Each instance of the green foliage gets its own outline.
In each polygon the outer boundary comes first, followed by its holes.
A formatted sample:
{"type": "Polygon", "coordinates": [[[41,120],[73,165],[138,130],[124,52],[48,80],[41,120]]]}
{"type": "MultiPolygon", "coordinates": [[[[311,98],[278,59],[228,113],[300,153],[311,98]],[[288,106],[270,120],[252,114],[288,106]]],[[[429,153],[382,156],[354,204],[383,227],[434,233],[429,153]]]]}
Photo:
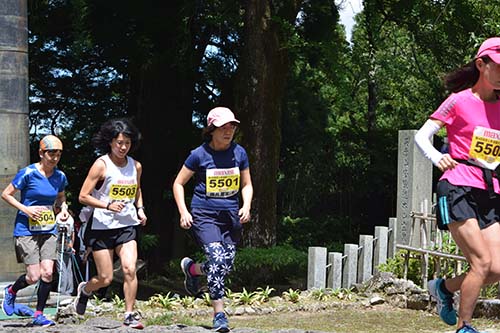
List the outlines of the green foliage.
{"type": "Polygon", "coordinates": [[[264,303],[268,301],[271,294],[275,289],[268,286],[265,288],[260,287],[253,291],[249,291],[244,287],[241,292],[234,292],[229,289],[226,289],[226,297],[231,300],[234,304],[239,305],[245,305],[260,304],[264,303]]]}
{"type": "MultiPolygon", "coordinates": [[[[393,258],[389,258],[386,263],[378,266],[379,271],[384,272],[390,272],[399,278],[404,278],[404,274],[405,256],[409,255],[408,262],[407,279],[412,280],[415,284],[420,285],[421,283],[421,278],[422,260],[421,255],[414,252],[407,253],[409,252],[406,250],[399,250],[393,258]]],[[[429,266],[427,274],[427,278],[430,279],[434,278],[434,273],[439,272],[439,277],[450,277],[456,275],[457,269],[457,260],[439,258],[434,256],[429,256],[429,266]]],[[[461,272],[467,271],[468,267],[467,263],[462,262],[461,272]]],[[[455,245],[450,245],[448,249],[454,249],[455,245]]],[[[451,253],[449,252],[443,251],[445,253],[451,253]]]]}
{"type": "Polygon", "coordinates": [[[500,284],[499,283],[495,283],[490,285],[485,286],[481,289],[481,293],[480,296],[484,298],[491,299],[498,299],[499,292],[499,288],[500,284]]]}
{"type": "Polygon", "coordinates": [[[301,292],[300,291],[300,290],[289,288],[288,290],[283,292],[282,295],[283,298],[293,303],[297,303],[300,299],[301,292]]]}
{"type": "Polygon", "coordinates": [[[234,269],[230,276],[231,280],[230,285],[232,289],[253,288],[264,285],[271,285],[275,286],[291,284],[299,280],[301,284],[304,284],[304,280],[307,274],[307,253],[295,249],[289,246],[276,246],[268,248],[243,248],[238,251],[235,260],[234,269]]]}
{"type": "MultiPolygon", "coordinates": [[[[404,272],[405,256],[409,253],[405,250],[400,250],[395,254],[394,258],[389,258],[386,263],[378,266],[379,271],[384,272],[391,272],[399,278],[403,278],[404,272]]],[[[412,280],[415,284],[419,285],[421,282],[421,278],[420,274],[421,270],[421,259],[410,256],[408,263],[407,279],[412,280]]]]}
{"type": "Polygon", "coordinates": [[[318,301],[324,301],[328,299],[329,295],[326,289],[324,288],[317,288],[319,289],[314,289],[311,293],[312,298],[318,301]]]}
{"type": "Polygon", "coordinates": [[[275,288],[272,288],[268,286],[265,287],[267,288],[258,287],[256,291],[254,292],[256,300],[256,301],[260,303],[264,303],[268,301],[273,291],[275,291],[275,288]]]}
{"type": "Polygon", "coordinates": [[[125,300],[120,298],[119,295],[115,294],[112,299],[112,302],[113,306],[117,308],[122,309],[125,307],[125,300]]]}
{"type": "Polygon", "coordinates": [[[148,317],[145,322],[146,326],[167,326],[173,324],[174,320],[173,319],[173,314],[171,313],[165,313],[158,316],[152,317],[148,317]]]}
{"type": "Polygon", "coordinates": [[[141,251],[148,251],[158,246],[160,240],[158,235],[150,234],[141,234],[140,239],[138,243],[141,251]]]}
{"type": "Polygon", "coordinates": [[[195,298],[192,296],[187,296],[180,298],[179,303],[185,308],[193,308],[195,304],[195,298]]]}
{"type": "MultiPolygon", "coordinates": [[[[285,97],[261,94],[263,99],[276,101],[262,119],[244,109],[234,110],[253,130],[278,119],[277,135],[266,137],[267,146],[279,148],[277,205],[280,222],[259,233],[249,233],[250,237],[262,237],[303,250],[312,245],[321,245],[338,252],[344,243],[355,240],[360,232],[371,232],[374,224],[386,221],[394,212],[396,194],[398,130],[419,127],[447,94],[439,80],[446,73],[470,60],[479,44],[486,37],[497,35],[500,29],[498,3],[473,0],[447,1],[365,1],[363,12],[357,16],[351,44],[345,40],[337,9],[330,1],[281,2],[272,8],[270,23],[279,26],[280,57],[288,59],[289,66],[268,66],[277,70],[271,78],[286,72],[287,81],[279,80],[285,88],[285,97]]],[[[171,191],[165,188],[189,151],[199,140],[197,129],[203,125],[207,111],[215,104],[235,104],[249,97],[245,86],[236,84],[241,77],[247,81],[255,64],[244,58],[243,46],[248,44],[244,30],[249,25],[240,1],[197,1],[158,2],[152,11],[147,2],[127,1],[78,1],[29,1],[29,119],[32,163],[38,159],[37,140],[45,133],[56,133],[64,140],[65,150],[59,166],[68,176],[67,198],[75,206],[79,206],[78,194],[85,175],[96,155],[91,143],[92,136],[107,118],[133,116],[144,135],[144,147],[136,153],[144,168],[142,183],[144,199],[148,201],[150,223],[139,246],[152,264],[151,270],[160,270],[173,255],[184,250],[185,242],[170,242],[176,236],[172,222],[178,223],[171,191]],[[150,151],[172,157],[157,171],[157,161],[150,151]],[[167,21],[164,12],[172,13],[167,21]],[[180,142],[166,146],[165,142],[180,142]]],[[[237,265],[232,280],[241,286],[275,284],[305,275],[305,260],[277,264],[277,274],[262,257],[255,266],[243,254],[242,265],[237,265]]],[[[254,200],[274,200],[274,182],[254,186],[271,188],[254,200]]],[[[249,130],[246,149],[251,152],[258,148],[251,136],[258,132],[249,130]]],[[[269,46],[277,36],[269,32],[262,44],[269,46]]],[[[168,269],[175,277],[180,274],[177,263],[168,269]]],[[[250,88],[258,92],[261,81],[250,88]]],[[[411,262],[411,276],[418,268],[411,262]]]]}
{"type": "Polygon", "coordinates": [[[203,301],[206,306],[212,306],[212,301],[210,297],[209,293],[205,292],[202,297],[203,301]]]}
{"type": "Polygon", "coordinates": [[[170,295],[170,292],[166,293],[168,294],[163,295],[161,294],[157,294],[149,298],[148,304],[151,306],[156,306],[160,307],[164,309],[171,310],[176,306],[179,304],[179,299],[170,295]]]}
{"type": "Polygon", "coordinates": [[[328,288],[317,288],[313,289],[309,296],[316,301],[325,301],[333,299],[340,300],[352,300],[354,293],[352,288],[340,288],[336,289],[328,288]]]}
{"type": "Polygon", "coordinates": [[[331,291],[331,296],[337,299],[342,300],[350,300],[352,299],[354,294],[353,289],[354,288],[339,288],[331,291]]]}
{"type": "Polygon", "coordinates": [[[298,249],[305,251],[311,246],[322,246],[326,247],[331,251],[343,252],[343,244],[347,242],[355,237],[349,228],[345,227],[350,223],[344,218],[338,218],[334,216],[328,216],[318,217],[314,219],[307,217],[300,218],[300,217],[295,218],[285,215],[278,226],[278,240],[280,244],[286,244],[298,249]]]}
{"type": "Polygon", "coordinates": [[[252,291],[252,292],[246,290],[248,289],[244,288],[241,292],[234,292],[230,293],[232,302],[238,305],[250,305],[254,304],[257,300],[256,295],[256,293],[252,291]]]}
{"type": "Polygon", "coordinates": [[[100,306],[102,305],[104,301],[103,299],[98,297],[97,295],[93,295],[93,299],[92,297],[94,303],[96,306],[100,306]]]}

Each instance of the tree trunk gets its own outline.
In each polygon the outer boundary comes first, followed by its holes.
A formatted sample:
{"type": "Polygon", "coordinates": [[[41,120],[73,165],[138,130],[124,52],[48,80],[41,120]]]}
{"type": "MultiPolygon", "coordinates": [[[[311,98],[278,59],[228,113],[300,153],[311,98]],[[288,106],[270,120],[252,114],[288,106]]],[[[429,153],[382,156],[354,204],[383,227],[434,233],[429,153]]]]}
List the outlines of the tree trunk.
{"type": "MultiPolygon", "coordinates": [[[[274,17],[272,2],[268,0],[251,0],[246,3],[245,12],[244,44],[241,63],[236,79],[235,102],[235,112],[240,117],[242,122],[241,126],[243,137],[241,142],[246,149],[250,160],[250,167],[254,190],[254,199],[252,205],[252,220],[245,226],[244,245],[256,247],[273,246],[276,241],[276,226],[277,222],[276,211],[277,175],[281,137],[280,123],[282,110],[281,106],[285,87],[288,68],[288,60],[287,51],[283,46],[280,40],[280,28],[274,17]]],[[[297,10],[293,10],[290,19],[294,19],[297,10]]],[[[296,8],[296,5],[288,5],[287,9],[296,8]]]]}

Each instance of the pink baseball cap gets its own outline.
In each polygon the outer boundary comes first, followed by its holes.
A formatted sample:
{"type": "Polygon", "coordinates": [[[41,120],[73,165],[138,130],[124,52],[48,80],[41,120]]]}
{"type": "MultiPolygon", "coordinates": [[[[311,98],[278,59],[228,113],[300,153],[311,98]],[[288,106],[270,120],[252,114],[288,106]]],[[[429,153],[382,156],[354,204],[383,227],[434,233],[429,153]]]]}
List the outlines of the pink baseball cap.
{"type": "Polygon", "coordinates": [[[240,121],[236,119],[233,113],[229,108],[223,107],[216,107],[211,110],[208,114],[207,119],[207,126],[213,125],[217,127],[220,127],[230,122],[233,122],[240,123],[240,121]]]}
{"type": "Polygon", "coordinates": [[[476,56],[476,58],[478,58],[486,55],[490,57],[495,63],[500,64],[500,37],[493,37],[484,41],[481,45],[476,56]]]}

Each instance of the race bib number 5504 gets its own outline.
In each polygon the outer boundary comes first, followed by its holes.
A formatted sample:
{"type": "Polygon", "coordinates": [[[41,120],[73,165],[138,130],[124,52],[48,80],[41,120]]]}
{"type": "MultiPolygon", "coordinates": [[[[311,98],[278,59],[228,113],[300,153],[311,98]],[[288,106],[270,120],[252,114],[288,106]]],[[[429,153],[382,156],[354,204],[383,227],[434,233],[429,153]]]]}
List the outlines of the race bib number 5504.
{"type": "Polygon", "coordinates": [[[48,206],[43,208],[45,209],[41,212],[41,216],[38,220],[34,220],[30,218],[29,219],[29,227],[30,231],[48,231],[53,229],[55,224],[55,216],[53,211],[51,207],[48,206]]]}
{"type": "Polygon", "coordinates": [[[224,198],[232,196],[238,193],[240,185],[240,172],[238,166],[233,168],[223,169],[208,169],[206,172],[206,195],[209,197],[224,198]]]}

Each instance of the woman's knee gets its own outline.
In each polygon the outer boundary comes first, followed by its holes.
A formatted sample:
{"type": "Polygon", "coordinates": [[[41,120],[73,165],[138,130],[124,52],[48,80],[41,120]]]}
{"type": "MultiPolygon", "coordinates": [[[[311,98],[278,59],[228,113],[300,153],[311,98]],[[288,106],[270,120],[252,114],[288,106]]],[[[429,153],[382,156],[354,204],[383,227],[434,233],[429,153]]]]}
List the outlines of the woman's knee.
{"type": "Polygon", "coordinates": [[[489,256],[484,256],[486,257],[479,258],[471,261],[470,264],[471,268],[470,271],[475,273],[485,278],[489,276],[492,272],[492,270],[494,267],[492,258],[489,256]]]}
{"type": "Polygon", "coordinates": [[[42,273],[40,277],[43,281],[47,282],[51,282],[53,278],[53,271],[46,271],[42,272],[42,273]]]}
{"type": "Polygon", "coordinates": [[[110,275],[102,274],[98,274],[97,278],[99,282],[100,285],[105,286],[109,286],[111,283],[113,279],[113,275],[112,274],[110,275]]]}
{"type": "Polygon", "coordinates": [[[136,266],[134,265],[126,265],[122,266],[122,271],[125,277],[132,278],[136,276],[136,266]]]}
{"type": "Polygon", "coordinates": [[[26,276],[26,282],[31,285],[32,284],[36,283],[40,280],[41,276],[40,272],[36,273],[27,273],[26,276]]]}

